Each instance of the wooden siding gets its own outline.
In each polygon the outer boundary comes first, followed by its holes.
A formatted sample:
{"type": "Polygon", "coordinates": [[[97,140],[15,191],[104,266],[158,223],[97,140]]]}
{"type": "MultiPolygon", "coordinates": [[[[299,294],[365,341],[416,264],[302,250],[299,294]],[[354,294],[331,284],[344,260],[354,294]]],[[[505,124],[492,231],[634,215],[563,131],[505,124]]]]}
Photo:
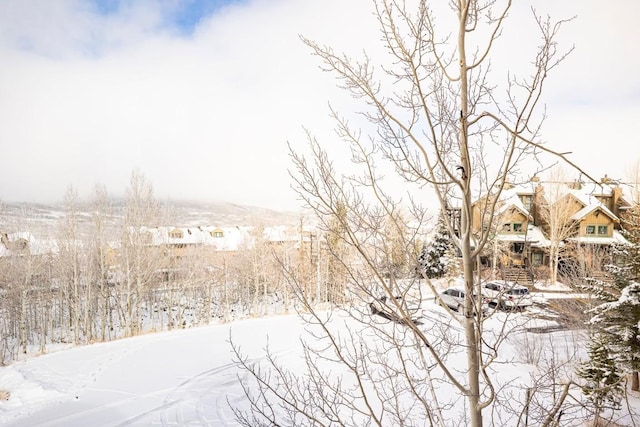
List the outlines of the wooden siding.
{"type": "Polygon", "coordinates": [[[615,223],[612,218],[611,218],[603,212],[598,209],[590,213],[580,221],[579,234],[582,237],[612,237],[615,223]],[[598,234],[598,226],[607,226],[607,234],[598,234]],[[594,233],[587,233],[587,229],[590,225],[596,227],[596,228],[594,233]]]}
{"type": "Polygon", "coordinates": [[[528,224],[528,217],[518,209],[514,208],[511,208],[501,215],[499,219],[500,220],[498,232],[501,234],[525,234],[527,230],[528,224]],[[513,224],[521,224],[521,229],[518,231],[514,230],[513,224]],[[507,224],[511,224],[510,229],[506,229],[505,226],[507,224]]]}

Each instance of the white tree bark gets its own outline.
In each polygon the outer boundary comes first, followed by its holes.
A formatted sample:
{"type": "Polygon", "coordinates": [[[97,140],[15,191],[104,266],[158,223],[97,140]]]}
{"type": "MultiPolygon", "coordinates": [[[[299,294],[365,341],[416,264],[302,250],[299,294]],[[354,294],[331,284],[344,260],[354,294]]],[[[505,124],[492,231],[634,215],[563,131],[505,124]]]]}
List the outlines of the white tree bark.
{"type": "MultiPolygon", "coordinates": [[[[332,110],[338,136],[348,145],[356,173],[342,174],[332,162],[329,150],[309,134],[309,154],[291,152],[295,168],[293,175],[300,198],[317,214],[322,229],[335,231],[337,222],[341,231],[340,239],[354,253],[354,263],[329,253],[347,272],[349,283],[347,307],[357,320],[368,303],[384,297],[383,303],[394,313],[392,317],[407,328],[402,341],[371,320],[366,325],[389,344],[389,348],[371,348],[352,331],[353,344],[333,334],[328,322],[315,312],[308,285],[291,272],[290,279],[299,302],[311,315],[311,323],[322,329],[330,357],[309,346],[309,388],[318,391],[317,403],[302,390],[282,389],[269,382],[259,371],[251,370],[262,386],[256,411],[277,424],[269,394],[295,414],[322,425],[321,419],[338,419],[341,423],[354,413],[365,414],[372,424],[389,425],[402,418],[400,408],[386,400],[387,393],[401,395],[408,394],[420,404],[420,415],[435,425],[447,425],[439,410],[450,402],[429,402],[431,392],[415,383],[413,375],[402,369],[417,356],[408,349],[415,349],[423,363],[417,368],[426,379],[435,368],[466,400],[466,425],[483,426],[483,410],[496,401],[496,389],[487,373],[507,330],[489,344],[483,333],[480,284],[474,270],[480,253],[495,230],[485,229],[474,236],[472,202],[482,194],[489,200],[477,215],[483,224],[492,224],[502,190],[518,173],[518,164],[543,152],[566,159],[540,142],[539,130],[543,115],[536,113],[547,76],[566,55],[558,51],[554,39],[561,24],[535,18],[542,37],[529,78],[521,79],[491,70],[488,63],[512,3],[462,0],[450,4],[456,20],[452,27],[439,28],[440,22],[453,22],[434,14],[428,1],[410,5],[403,1],[375,0],[375,13],[389,60],[376,69],[368,55],[357,61],[308,39],[303,40],[355,99],[363,100],[360,116],[368,120],[365,130],[352,128],[347,118],[332,110]],[[460,229],[449,228],[462,255],[465,296],[462,320],[463,341],[452,341],[446,335],[435,337],[413,322],[411,311],[405,299],[396,296],[409,294],[417,279],[398,280],[384,271],[393,255],[385,242],[389,221],[404,238],[407,252],[416,245],[401,214],[409,210],[415,222],[425,222],[425,211],[416,203],[421,193],[410,190],[414,183],[419,189],[432,188],[443,212],[453,207],[460,209],[460,229]],[[347,366],[355,384],[348,392],[317,377],[320,370],[314,359],[326,357],[347,366]],[[392,168],[407,183],[404,192],[391,192],[380,176],[392,168]],[[466,367],[450,366],[447,354],[460,348],[466,353],[466,367]],[[376,382],[372,376],[396,369],[394,380],[376,382]],[[390,352],[399,357],[396,361],[383,357],[390,352]],[[340,409],[329,409],[335,399],[340,409]]],[[[273,362],[280,383],[295,380],[273,362]]],[[[433,294],[439,291],[427,280],[433,294]]]]}

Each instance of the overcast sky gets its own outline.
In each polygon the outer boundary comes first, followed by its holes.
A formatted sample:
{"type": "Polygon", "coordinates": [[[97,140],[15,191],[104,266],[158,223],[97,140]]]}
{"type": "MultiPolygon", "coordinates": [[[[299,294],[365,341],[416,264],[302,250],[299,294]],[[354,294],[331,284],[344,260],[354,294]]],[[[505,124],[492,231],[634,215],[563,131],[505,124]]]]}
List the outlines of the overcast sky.
{"type": "MultiPolygon", "coordinates": [[[[190,199],[224,201],[282,209],[298,207],[290,188],[287,142],[302,147],[306,143],[303,126],[309,129],[326,144],[335,144],[326,104],[332,100],[341,108],[353,109],[346,97],[335,94],[335,81],[318,69],[318,61],[299,40],[299,34],[353,53],[379,48],[379,37],[373,26],[370,0],[127,0],[0,0],[0,201],[59,201],[71,184],[82,197],[89,197],[96,182],[105,185],[111,194],[122,195],[133,170],[141,171],[152,184],[159,199],[190,199]]],[[[538,0],[535,7],[558,18],[578,16],[563,29],[562,40],[567,48],[575,43],[575,51],[553,76],[544,96],[549,117],[544,129],[544,139],[562,151],[573,151],[572,158],[596,176],[622,178],[626,167],[640,158],[636,124],[640,114],[640,59],[639,0],[597,1],[593,0],[538,0]]],[[[503,52],[517,52],[529,35],[522,22],[531,18],[527,0],[514,5],[508,36],[501,39],[503,52]]]]}

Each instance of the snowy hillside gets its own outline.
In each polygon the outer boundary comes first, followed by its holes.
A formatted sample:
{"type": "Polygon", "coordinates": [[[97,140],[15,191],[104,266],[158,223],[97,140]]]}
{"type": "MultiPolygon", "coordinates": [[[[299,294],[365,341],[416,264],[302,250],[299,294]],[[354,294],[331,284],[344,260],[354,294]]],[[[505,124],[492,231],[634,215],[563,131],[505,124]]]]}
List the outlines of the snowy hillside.
{"type": "Polygon", "coordinates": [[[0,388],[11,390],[9,401],[0,402],[0,425],[21,426],[103,426],[126,425],[144,426],[155,425],[182,425],[215,426],[236,425],[227,402],[241,400],[241,388],[237,376],[240,372],[233,363],[228,339],[231,332],[249,354],[258,358],[269,334],[270,343],[283,354],[296,348],[303,327],[296,317],[285,316],[243,321],[238,323],[149,335],[102,344],[84,346],[37,357],[0,369],[0,388]]]}
{"type": "MultiPolygon", "coordinates": [[[[253,206],[249,206],[227,203],[211,203],[180,201],[167,201],[160,204],[163,218],[163,225],[182,226],[196,226],[211,225],[222,226],[253,225],[257,224],[266,225],[297,225],[300,220],[300,213],[294,212],[283,212],[253,206]]],[[[58,226],[65,217],[64,206],[60,203],[45,204],[39,203],[0,203],[0,232],[8,232],[29,231],[40,237],[54,236],[58,226]]],[[[108,226],[114,234],[118,232],[124,213],[124,201],[112,199],[108,226]]],[[[90,206],[79,206],[79,222],[81,227],[86,226],[92,222],[92,212],[90,206]]]]}
{"type": "MultiPolygon", "coordinates": [[[[240,321],[233,323],[142,336],[108,343],[91,345],[55,352],[0,368],[0,389],[10,390],[11,398],[0,403],[0,426],[151,426],[237,426],[230,405],[246,410],[248,402],[242,391],[242,384],[251,386],[251,378],[235,364],[229,340],[230,336],[251,362],[265,362],[266,344],[279,361],[293,371],[302,372],[304,366],[299,340],[310,338],[301,319],[292,315],[240,321]]],[[[582,351],[582,331],[557,328],[558,322],[545,318],[538,307],[523,313],[496,312],[484,323],[489,335],[506,326],[514,331],[503,345],[497,364],[491,372],[496,383],[515,392],[522,391],[535,376],[541,362],[552,352],[561,357],[582,351]]],[[[428,300],[423,305],[423,331],[427,332],[448,327],[451,337],[460,332],[460,327],[445,310],[428,300]]],[[[438,393],[460,403],[445,410],[445,416],[455,419],[460,416],[464,399],[457,398],[450,384],[435,385],[438,393]]],[[[344,314],[333,318],[331,325],[338,331],[364,326],[344,314]]],[[[515,426],[514,414],[496,408],[490,417],[515,426]]],[[[580,425],[587,415],[577,410],[561,425],[580,425]]],[[[373,321],[392,331],[406,327],[374,317],[373,321]]],[[[463,366],[464,351],[452,351],[452,359],[461,358],[459,366],[463,366]]],[[[360,329],[362,340],[377,339],[364,329],[360,329]]],[[[637,396],[632,402],[639,412],[637,396]]],[[[628,417],[619,420],[630,422],[628,417]]]]}

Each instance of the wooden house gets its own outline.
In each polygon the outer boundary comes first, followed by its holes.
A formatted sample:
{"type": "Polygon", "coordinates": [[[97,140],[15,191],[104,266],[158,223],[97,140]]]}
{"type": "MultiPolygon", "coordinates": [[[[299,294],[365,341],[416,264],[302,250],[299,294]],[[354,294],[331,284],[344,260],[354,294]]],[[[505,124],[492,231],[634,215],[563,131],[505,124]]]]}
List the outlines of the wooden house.
{"type": "Polygon", "coordinates": [[[632,206],[625,200],[621,187],[605,177],[600,183],[583,184],[578,182],[546,183],[534,178],[528,183],[513,186],[507,185],[496,202],[493,223],[489,224],[483,212],[492,202],[491,195],[481,198],[473,204],[472,227],[476,237],[483,231],[490,231],[490,241],[485,249],[483,259],[485,264],[504,269],[516,267],[530,268],[548,264],[551,239],[561,239],[553,244],[566,248],[565,253],[579,260],[584,274],[601,271],[609,256],[611,245],[626,242],[620,233],[621,215],[632,206]],[[564,232],[560,237],[554,232],[558,218],[552,219],[550,212],[558,209],[561,204],[565,213],[561,220],[564,232]],[[552,193],[561,194],[561,197],[551,197],[552,193]]]}

